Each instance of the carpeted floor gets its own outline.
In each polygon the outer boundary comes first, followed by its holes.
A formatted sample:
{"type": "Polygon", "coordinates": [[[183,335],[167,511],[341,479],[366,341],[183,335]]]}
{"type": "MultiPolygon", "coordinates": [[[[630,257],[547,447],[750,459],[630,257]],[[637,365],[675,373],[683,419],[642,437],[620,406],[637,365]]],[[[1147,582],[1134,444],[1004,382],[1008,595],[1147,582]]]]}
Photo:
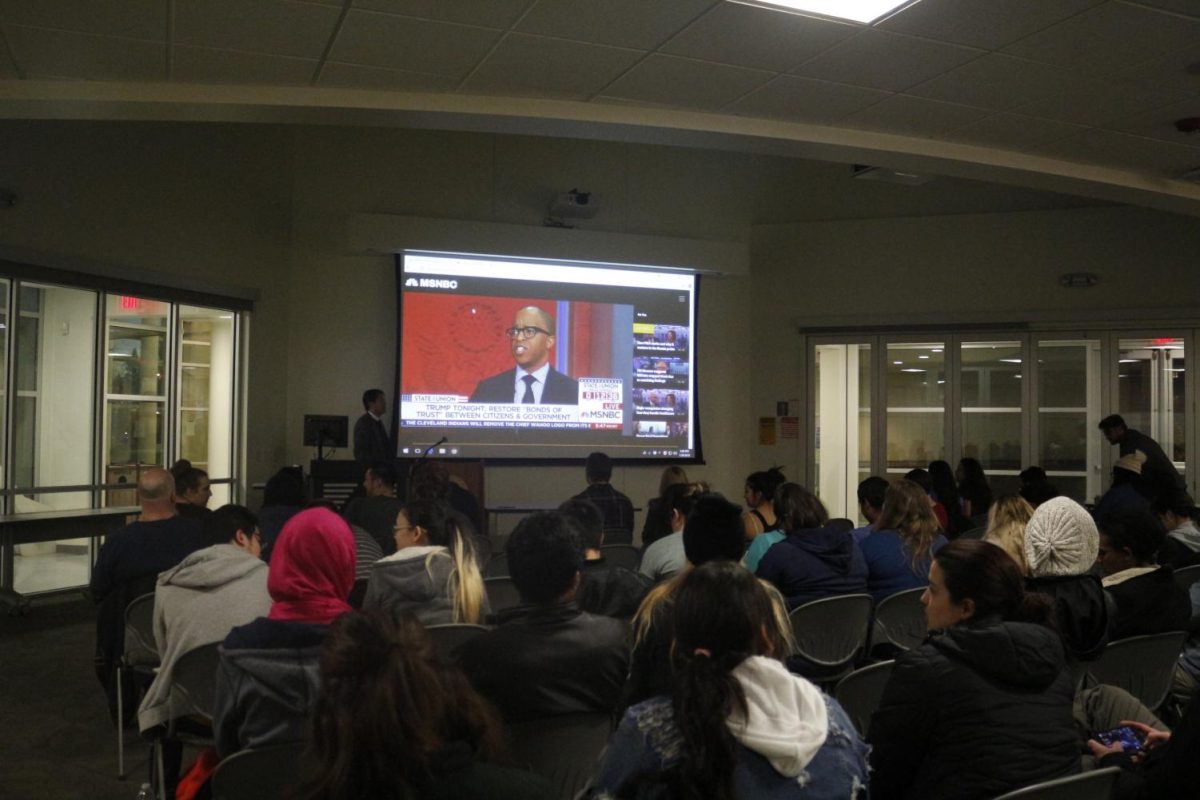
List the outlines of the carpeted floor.
{"type": "Polygon", "coordinates": [[[108,716],[104,694],[91,666],[95,640],[95,607],[78,595],[35,599],[27,616],[11,617],[0,612],[0,748],[0,800],[133,800],[146,777],[149,747],[134,731],[126,731],[126,780],[117,779],[116,734],[108,716]]]}

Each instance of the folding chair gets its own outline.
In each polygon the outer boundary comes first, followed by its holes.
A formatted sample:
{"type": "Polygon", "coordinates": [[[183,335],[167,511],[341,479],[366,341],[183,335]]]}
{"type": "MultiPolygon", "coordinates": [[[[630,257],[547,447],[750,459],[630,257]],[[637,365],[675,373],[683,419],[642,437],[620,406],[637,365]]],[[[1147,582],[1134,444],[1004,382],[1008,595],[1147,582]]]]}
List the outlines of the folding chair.
{"type": "Polygon", "coordinates": [[[600,552],[609,566],[622,567],[635,572],[639,569],[641,555],[639,550],[632,545],[622,544],[602,545],[600,552]]]}
{"type": "Polygon", "coordinates": [[[290,786],[290,780],[294,775],[304,747],[303,742],[240,751],[222,760],[215,769],[210,779],[213,800],[281,800],[290,786]]]}
{"type": "Polygon", "coordinates": [[[979,525],[962,532],[958,538],[965,539],[974,539],[978,540],[983,538],[987,529],[986,525],[979,525]]]}
{"type": "Polygon", "coordinates": [[[891,675],[895,662],[890,660],[867,666],[852,672],[836,684],[834,696],[850,718],[861,735],[866,736],[872,715],[879,705],[886,685],[891,675]]]}
{"type": "Polygon", "coordinates": [[[1173,576],[1176,583],[1186,592],[1190,592],[1192,585],[1200,579],[1200,564],[1195,564],[1174,570],[1173,576]]]}
{"type": "Polygon", "coordinates": [[[211,720],[215,702],[215,689],[220,643],[214,642],[191,649],[178,658],[171,674],[171,682],[173,686],[171,716],[164,735],[154,738],[153,751],[157,773],[158,797],[166,797],[163,751],[163,739],[175,739],[185,743],[207,746],[213,743],[212,735],[202,735],[191,730],[183,731],[179,730],[179,720],[185,717],[198,716],[211,720]]]}
{"type": "Polygon", "coordinates": [[[488,631],[488,627],[472,624],[444,624],[426,627],[436,650],[443,660],[450,663],[458,663],[458,649],[467,642],[488,631]]]}
{"type": "Polygon", "coordinates": [[[492,614],[497,614],[505,610],[521,605],[521,600],[515,585],[510,577],[489,577],[484,580],[484,584],[492,614]]]}
{"type": "Polygon", "coordinates": [[[555,790],[555,796],[561,800],[571,800],[590,780],[611,732],[611,719],[608,713],[575,713],[510,724],[511,744],[511,758],[516,763],[528,766],[530,770],[546,779],[555,790]]]}
{"type": "Polygon", "coordinates": [[[1108,800],[1120,772],[1120,768],[1110,767],[1039,783],[1002,795],[994,800],[1108,800]]]}
{"type": "Polygon", "coordinates": [[[855,659],[865,652],[868,643],[873,600],[869,594],[851,594],[831,597],[809,602],[794,609],[789,615],[797,647],[796,655],[815,668],[814,679],[825,685],[833,684],[852,670],[855,659]]]}
{"type": "Polygon", "coordinates": [[[1109,643],[1096,661],[1090,665],[1089,671],[1098,682],[1119,687],[1130,693],[1151,711],[1158,709],[1165,701],[1170,691],[1176,663],[1185,643],[1187,632],[1173,631],[1158,634],[1130,637],[1109,643]]]}
{"type": "Polygon", "coordinates": [[[123,652],[117,663],[116,671],[118,775],[122,780],[125,776],[124,761],[124,692],[123,681],[127,671],[151,680],[160,661],[153,632],[153,614],[155,594],[151,592],[137,597],[127,605],[124,613],[125,627],[125,642],[123,652]]]}
{"type": "Polygon", "coordinates": [[[876,621],[872,644],[877,644],[885,641],[904,651],[910,650],[922,644],[927,634],[927,625],[923,606],[920,601],[924,588],[916,588],[892,594],[880,601],[875,610],[876,621]]]}

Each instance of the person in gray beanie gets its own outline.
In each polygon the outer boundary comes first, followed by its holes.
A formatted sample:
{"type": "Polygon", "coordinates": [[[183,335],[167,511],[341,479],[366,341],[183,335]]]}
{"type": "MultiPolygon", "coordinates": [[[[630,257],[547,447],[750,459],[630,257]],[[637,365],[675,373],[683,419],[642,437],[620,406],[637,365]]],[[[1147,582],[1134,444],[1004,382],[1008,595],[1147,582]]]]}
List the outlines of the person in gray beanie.
{"type": "Polygon", "coordinates": [[[1095,562],[1098,552],[1099,533],[1093,518],[1085,508],[1069,498],[1060,496],[1046,501],[1037,508],[1027,524],[1025,536],[1025,553],[1030,575],[1036,578],[1051,576],[1078,576],[1088,572],[1095,562]]]}

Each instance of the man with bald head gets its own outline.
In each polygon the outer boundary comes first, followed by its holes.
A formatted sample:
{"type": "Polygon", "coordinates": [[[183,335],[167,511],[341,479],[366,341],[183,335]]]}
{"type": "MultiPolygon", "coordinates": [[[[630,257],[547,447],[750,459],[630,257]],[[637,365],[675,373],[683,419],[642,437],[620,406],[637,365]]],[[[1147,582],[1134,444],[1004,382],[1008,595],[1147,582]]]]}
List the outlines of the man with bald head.
{"type": "Polygon", "coordinates": [[[505,331],[515,364],[514,368],[479,382],[469,399],[472,403],[498,403],[568,405],[578,405],[578,382],[556,370],[550,364],[551,351],[556,342],[555,318],[537,306],[529,306],[519,310],[515,316],[512,327],[505,331]]]}

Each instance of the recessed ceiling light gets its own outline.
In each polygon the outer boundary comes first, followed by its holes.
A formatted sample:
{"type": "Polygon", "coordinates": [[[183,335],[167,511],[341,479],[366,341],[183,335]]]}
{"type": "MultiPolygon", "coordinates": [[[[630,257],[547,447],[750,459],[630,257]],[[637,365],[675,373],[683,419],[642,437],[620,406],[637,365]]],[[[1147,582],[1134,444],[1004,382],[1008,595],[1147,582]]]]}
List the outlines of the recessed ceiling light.
{"type": "Polygon", "coordinates": [[[745,4],[766,6],[816,14],[863,23],[870,23],[901,7],[913,4],[913,0],[754,0],[750,2],[743,0],[733,0],[745,4]]]}
{"type": "Polygon", "coordinates": [[[923,369],[913,368],[906,368],[901,370],[902,372],[909,373],[923,373],[927,371],[923,369]]]}

